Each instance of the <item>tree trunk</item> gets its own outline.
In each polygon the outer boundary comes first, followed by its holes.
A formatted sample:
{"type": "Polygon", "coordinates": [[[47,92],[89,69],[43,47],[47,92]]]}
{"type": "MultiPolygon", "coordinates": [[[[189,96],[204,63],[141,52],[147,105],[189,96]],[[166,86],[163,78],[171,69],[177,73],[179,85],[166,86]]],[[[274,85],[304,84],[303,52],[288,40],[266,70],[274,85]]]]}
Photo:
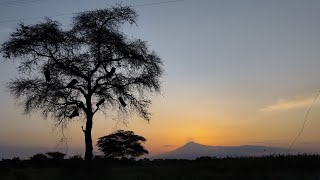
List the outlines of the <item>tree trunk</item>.
{"type": "Polygon", "coordinates": [[[91,134],[92,126],[93,115],[91,113],[87,113],[86,129],[84,135],[85,133],[85,147],[86,145],[85,152],[85,159],[86,161],[90,161],[92,159],[93,155],[93,151],[92,138],[91,134]]]}

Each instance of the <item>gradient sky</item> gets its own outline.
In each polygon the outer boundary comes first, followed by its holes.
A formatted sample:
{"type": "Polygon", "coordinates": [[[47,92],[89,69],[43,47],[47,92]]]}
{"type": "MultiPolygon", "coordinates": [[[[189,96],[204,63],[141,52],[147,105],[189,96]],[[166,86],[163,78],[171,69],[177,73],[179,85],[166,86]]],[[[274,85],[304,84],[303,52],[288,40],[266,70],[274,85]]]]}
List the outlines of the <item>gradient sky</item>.
{"type": "MultiPolygon", "coordinates": [[[[320,0],[240,0],[190,0],[168,3],[139,6],[146,3],[161,2],[161,0],[123,0],[121,5],[133,5],[139,14],[138,26],[126,26],[122,29],[131,37],[137,37],[147,41],[150,47],[160,55],[165,63],[165,74],[162,79],[163,85],[162,95],[152,97],[153,103],[150,109],[152,116],[150,124],[135,116],[125,123],[116,120],[110,115],[96,114],[93,126],[94,145],[97,138],[119,129],[131,130],[147,139],[146,148],[153,154],[172,150],[189,141],[210,145],[262,145],[288,147],[299,131],[306,113],[320,86],[320,0]]],[[[12,96],[6,92],[5,83],[18,75],[12,62],[4,62],[1,56],[0,77],[1,84],[0,91],[0,146],[37,147],[57,148],[62,135],[58,128],[54,130],[51,119],[45,120],[38,115],[22,115],[22,109],[17,106],[12,96]]],[[[99,8],[106,8],[121,1],[87,0],[40,0],[32,3],[7,4],[0,2],[0,21],[77,12],[99,8]]],[[[303,133],[295,144],[294,149],[307,152],[320,152],[320,98],[311,111],[303,133]]],[[[78,120],[69,124],[69,128],[64,131],[68,141],[68,147],[76,149],[81,154],[84,150],[84,139],[81,127],[85,122],[78,120]]],[[[0,23],[0,42],[7,40],[10,34],[17,26],[18,22],[0,23]]],[[[52,18],[59,21],[67,28],[72,16],[65,15],[52,18]]],[[[26,24],[40,22],[41,19],[23,20],[26,24]]]]}

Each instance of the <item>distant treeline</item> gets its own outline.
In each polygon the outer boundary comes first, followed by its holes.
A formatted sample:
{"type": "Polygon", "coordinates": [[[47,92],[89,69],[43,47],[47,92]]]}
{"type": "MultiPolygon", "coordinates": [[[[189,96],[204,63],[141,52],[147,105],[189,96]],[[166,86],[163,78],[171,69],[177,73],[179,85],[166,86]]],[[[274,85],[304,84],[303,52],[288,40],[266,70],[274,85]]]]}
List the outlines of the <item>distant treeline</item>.
{"type": "MultiPolygon", "coordinates": [[[[115,167],[118,166],[135,166],[148,165],[155,166],[186,165],[191,165],[189,164],[198,165],[196,164],[208,165],[211,167],[238,167],[238,166],[242,168],[247,167],[251,169],[254,168],[258,169],[261,168],[265,169],[290,168],[297,168],[301,169],[318,168],[320,167],[320,154],[302,154],[292,155],[274,154],[266,156],[258,157],[231,157],[219,158],[206,156],[197,158],[196,160],[174,159],[157,159],[151,160],[147,158],[137,160],[133,159],[123,159],[107,158],[102,155],[95,155],[92,161],[92,165],[98,165],[102,164],[106,165],[111,164],[115,167]]],[[[0,166],[1,170],[4,168],[21,168],[34,167],[39,168],[54,167],[58,167],[70,164],[73,165],[77,165],[86,164],[80,154],[65,159],[65,154],[58,152],[49,152],[45,154],[36,154],[27,160],[22,160],[17,157],[10,159],[4,159],[0,160],[0,166]]]]}
{"type": "MultiPolygon", "coordinates": [[[[137,160],[131,159],[112,159],[101,156],[95,156],[90,165],[92,173],[96,177],[112,177],[111,179],[172,179],[188,179],[197,178],[202,179],[222,177],[228,177],[223,179],[245,177],[261,178],[261,176],[276,179],[276,177],[287,179],[288,178],[294,179],[298,178],[311,179],[320,177],[320,155],[316,154],[282,155],[275,154],[262,157],[234,157],[226,158],[204,157],[197,158],[196,160],[160,159],[151,160],[147,159],[141,159],[137,160]],[[126,176],[124,178],[119,177],[126,176]]],[[[37,154],[28,160],[21,160],[18,158],[0,160],[0,179],[11,179],[17,176],[29,177],[26,179],[31,179],[34,177],[45,177],[40,173],[53,173],[58,174],[56,178],[68,176],[73,177],[82,177],[87,171],[87,165],[81,156],[75,156],[67,158],[57,158],[53,153],[54,157],[50,156],[46,155],[41,155],[37,154]],[[35,176],[35,168],[37,171],[35,176]]]]}

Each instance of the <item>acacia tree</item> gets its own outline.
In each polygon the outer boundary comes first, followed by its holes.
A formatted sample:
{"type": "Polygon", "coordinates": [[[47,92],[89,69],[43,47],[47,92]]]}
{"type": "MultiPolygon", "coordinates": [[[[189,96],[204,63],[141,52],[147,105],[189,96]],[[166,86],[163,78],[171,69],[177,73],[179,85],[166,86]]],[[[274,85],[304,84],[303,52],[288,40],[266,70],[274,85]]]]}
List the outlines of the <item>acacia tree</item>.
{"type": "Polygon", "coordinates": [[[130,114],[134,111],[149,122],[148,108],[151,102],[147,95],[151,93],[160,92],[160,78],[163,72],[161,59],[154,51],[150,51],[145,42],[139,39],[129,39],[119,28],[126,23],[136,24],[137,13],[130,7],[117,6],[106,9],[83,12],[74,17],[71,29],[64,30],[58,22],[48,19],[44,22],[32,25],[20,24],[16,31],[11,34],[9,40],[2,44],[1,51],[4,57],[9,60],[14,59],[18,62],[18,70],[21,76],[8,82],[8,89],[13,95],[24,107],[24,112],[28,114],[38,110],[46,117],[51,117],[60,127],[65,127],[72,118],[79,115],[85,115],[86,124],[84,131],[86,149],[85,154],[86,161],[92,159],[92,139],[91,134],[94,114],[98,111],[110,111],[114,110],[122,114],[130,114]]]}
{"type": "Polygon", "coordinates": [[[66,154],[59,152],[48,152],[45,154],[49,157],[50,157],[51,160],[63,160],[66,154]]]}
{"type": "Polygon", "coordinates": [[[117,131],[106,136],[105,136],[98,138],[97,146],[98,146],[100,151],[103,152],[106,157],[117,158],[133,158],[150,153],[141,145],[147,140],[144,137],[134,134],[134,132],[130,131],[119,130],[117,131]]]}

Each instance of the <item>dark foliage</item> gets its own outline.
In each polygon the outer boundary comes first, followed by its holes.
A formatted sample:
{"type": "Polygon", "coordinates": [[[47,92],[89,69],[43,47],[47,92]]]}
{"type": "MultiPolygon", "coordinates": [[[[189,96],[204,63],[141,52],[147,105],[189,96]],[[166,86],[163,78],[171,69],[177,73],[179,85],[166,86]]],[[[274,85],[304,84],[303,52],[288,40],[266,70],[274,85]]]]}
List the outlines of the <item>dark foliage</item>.
{"type": "Polygon", "coordinates": [[[42,23],[31,25],[20,24],[16,31],[11,34],[10,39],[2,44],[1,53],[9,60],[16,59],[18,63],[18,71],[21,76],[8,82],[8,88],[14,97],[20,101],[24,108],[24,113],[30,113],[34,111],[40,111],[45,117],[52,116],[58,126],[65,127],[71,119],[77,116],[86,115],[86,126],[84,130],[86,147],[85,159],[92,159],[92,142],[91,133],[94,114],[98,111],[108,109],[108,111],[116,110],[122,115],[129,115],[134,111],[146,120],[150,120],[148,109],[151,102],[147,95],[154,92],[160,92],[160,78],[163,72],[161,59],[154,51],[150,51],[146,42],[139,39],[129,39],[119,28],[126,23],[132,24],[136,23],[137,14],[131,7],[116,6],[111,8],[80,13],[74,18],[71,29],[67,30],[61,28],[61,23],[48,19],[42,23]]]}
{"type": "Polygon", "coordinates": [[[46,153],[52,161],[53,160],[57,160],[55,161],[62,160],[63,160],[66,154],[59,152],[48,152],[46,153]]]}
{"type": "Polygon", "coordinates": [[[135,133],[131,131],[118,130],[118,131],[106,136],[98,138],[98,140],[97,145],[100,151],[103,152],[106,157],[113,158],[133,158],[138,157],[142,155],[148,154],[148,151],[141,145],[147,140],[143,137],[138,135],[133,134],[135,133]]]}
{"type": "Polygon", "coordinates": [[[82,155],[75,155],[71,157],[70,156],[69,160],[74,161],[80,161],[84,159],[80,156],[82,155]]]}
{"type": "Polygon", "coordinates": [[[48,158],[45,154],[39,153],[37,154],[36,154],[30,157],[30,160],[33,161],[43,161],[48,160],[48,158]]]}
{"type": "Polygon", "coordinates": [[[165,179],[183,179],[187,180],[200,179],[221,179],[226,180],[239,179],[243,180],[252,179],[271,179],[275,180],[290,179],[302,179],[307,180],[319,179],[320,173],[320,155],[313,155],[302,154],[300,155],[273,155],[262,157],[217,158],[204,157],[197,160],[176,160],[178,159],[168,160],[161,159],[153,160],[143,159],[136,161],[125,159],[122,160],[101,158],[92,160],[92,174],[89,178],[85,169],[87,167],[83,160],[75,161],[68,159],[61,160],[57,163],[51,160],[46,160],[43,166],[35,166],[30,160],[8,159],[0,161],[0,180],[18,179],[22,177],[25,179],[105,179],[139,179],[143,180],[152,179],[158,180],[165,179]]]}

